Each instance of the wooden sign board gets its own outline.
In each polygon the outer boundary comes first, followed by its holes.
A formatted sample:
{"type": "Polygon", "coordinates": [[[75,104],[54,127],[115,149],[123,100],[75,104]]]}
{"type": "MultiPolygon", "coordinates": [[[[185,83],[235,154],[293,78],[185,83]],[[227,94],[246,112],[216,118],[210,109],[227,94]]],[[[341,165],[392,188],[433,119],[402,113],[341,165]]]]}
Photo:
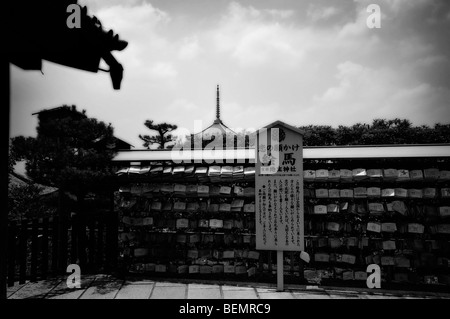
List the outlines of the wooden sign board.
{"type": "Polygon", "coordinates": [[[255,203],[256,225],[256,249],[261,250],[292,251],[304,251],[304,221],[303,192],[303,136],[301,130],[278,121],[258,131],[257,138],[257,152],[255,164],[255,203]]]}

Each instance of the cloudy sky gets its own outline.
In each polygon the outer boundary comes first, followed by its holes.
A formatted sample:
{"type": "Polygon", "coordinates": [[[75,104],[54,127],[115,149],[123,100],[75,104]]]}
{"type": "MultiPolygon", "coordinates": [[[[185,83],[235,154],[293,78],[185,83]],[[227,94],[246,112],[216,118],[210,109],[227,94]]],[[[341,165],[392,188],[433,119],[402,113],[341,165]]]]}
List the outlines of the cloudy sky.
{"type": "Polygon", "coordinates": [[[375,118],[407,118],[417,125],[450,122],[450,1],[446,0],[243,0],[230,1],[220,0],[79,0],[80,4],[87,5],[89,14],[97,16],[105,29],[112,29],[130,43],[124,51],[112,53],[125,68],[121,91],[113,90],[109,74],[103,72],[91,73],[44,62],[42,71],[25,71],[11,65],[11,135],[36,136],[37,120],[33,112],[66,104],[87,110],[87,115],[112,124],[116,135],[138,148],[143,146],[137,135],[150,133],[143,124],[148,118],[158,122],[169,122],[192,131],[196,120],[202,120],[204,128],[215,119],[215,90],[218,83],[221,87],[222,120],[231,128],[259,128],[279,119],[295,126],[314,124],[338,126],[371,121],[375,118]],[[369,29],[366,23],[371,13],[366,8],[373,3],[381,7],[381,29],[369,29]]]}

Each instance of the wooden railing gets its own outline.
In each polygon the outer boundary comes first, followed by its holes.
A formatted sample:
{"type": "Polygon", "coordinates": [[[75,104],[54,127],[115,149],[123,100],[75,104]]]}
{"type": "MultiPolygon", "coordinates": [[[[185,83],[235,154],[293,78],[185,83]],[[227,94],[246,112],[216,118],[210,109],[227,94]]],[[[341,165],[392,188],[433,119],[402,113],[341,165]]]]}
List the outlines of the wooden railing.
{"type": "Polygon", "coordinates": [[[20,222],[10,222],[8,226],[7,269],[7,284],[12,287],[17,280],[21,284],[28,280],[33,281],[44,279],[51,275],[58,275],[65,274],[68,264],[79,264],[82,273],[92,273],[101,271],[106,273],[114,271],[117,267],[118,247],[117,233],[118,229],[117,220],[117,212],[87,212],[84,216],[76,215],[66,218],[59,217],[24,220],[20,222]]]}

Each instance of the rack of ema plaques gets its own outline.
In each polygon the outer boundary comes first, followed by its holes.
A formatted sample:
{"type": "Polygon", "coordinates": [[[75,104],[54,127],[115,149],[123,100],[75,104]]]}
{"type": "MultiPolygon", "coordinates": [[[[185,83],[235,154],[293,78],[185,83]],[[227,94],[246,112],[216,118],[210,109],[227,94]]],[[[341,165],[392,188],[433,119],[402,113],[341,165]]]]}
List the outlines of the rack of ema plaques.
{"type": "MultiPolygon", "coordinates": [[[[158,164],[147,167],[132,167],[119,170],[117,174],[121,184],[117,204],[120,218],[119,245],[121,266],[129,274],[169,277],[258,281],[268,282],[276,280],[276,252],[256,250],[255,225],[255,164],[237,165],[182,166],[158,164]]],[[[284,267],[287,282],[298,282],[302,270],[299,254],[289,253],[285,254],[284,267]]]]}
{"type": "Polygon", "coordinates": [[[367,265],[376,264],[381,268],[381,288],[413,286],[441,287],[447,290],[450,286],[450,172],[448,159],[442,161],[420,160],[407,161],[399,160],[377,160],[357,161],[345,160],[323,161],[305,161],[304,167],[305,223],[305,246],[311,260],[304,272],[305,279],[310,282],[366,287],[367,265]]]}
{"type": "Polygon", "coordinates": [[[255,249],[255,171],[254,166],[228,166],[224,165],[196,166],[154,165],[147,167],[130,167],[117,172],[121,181],[120,194],[118,203],[120,215],[119,241],[120,257],[122,264],[130,274],[148,274],[174,277],[207,278],[227,277],[234,278],[255,276],[260,254],[255,249]]]}

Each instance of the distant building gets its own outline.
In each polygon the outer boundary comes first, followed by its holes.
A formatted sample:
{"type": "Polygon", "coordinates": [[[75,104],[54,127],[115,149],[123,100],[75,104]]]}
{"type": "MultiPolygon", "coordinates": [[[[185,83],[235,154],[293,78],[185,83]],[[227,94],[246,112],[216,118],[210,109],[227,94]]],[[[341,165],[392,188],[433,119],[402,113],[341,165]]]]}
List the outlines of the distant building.
{"type": "Polygon", "coordinates": [[[223,144],[226,145],[226,136],[229,135],[236,136],[236,133],[225,125],[220,118],[220,98],[219,85],[217,85],[217,89],[216,94],[217,94],[216,103],[216,118],[213,123],[213,124],[208,127],[199,133],[191,134],[191,142],[192,148],[199,148],[195,146],[199,145],[198,141],[199,139],[203,140],[201,144],[203,148],[212,142],[217,138],[223,138],[223,144]]]}

